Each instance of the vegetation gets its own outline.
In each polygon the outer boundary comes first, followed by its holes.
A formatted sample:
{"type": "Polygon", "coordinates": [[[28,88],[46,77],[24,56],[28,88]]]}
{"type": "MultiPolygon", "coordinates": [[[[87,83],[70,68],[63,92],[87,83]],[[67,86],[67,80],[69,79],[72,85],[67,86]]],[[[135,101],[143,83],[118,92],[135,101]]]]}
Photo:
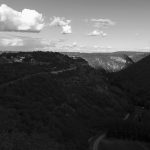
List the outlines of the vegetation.
{"type": "Polygon", "coordinates": [[[80,58],[74,59],[58,53],[42,52],[23,53],[5,53],[0,56],[0,58],[5,58],[6,61],[0,64],[0,135],[0,148],[3,149],[14,150],[20,149],[24,150],[29,149],[29,150],[58,149],[63,149],[67,150],[72,149],[76,150],[87,149],[88,145],[88,139],[102,131],[106,132],[108,137],[114,137],[122,139],[138,140],[147,142],[150,141],[150,122],[145,121],[149,116],[148,112],[149,112],[148,108],[143,110],[141,114],[136,113],[137,108],[136,101],[137,96],[132,93],[126,93],[127,89],[123,88],[119,82],[112,82],[116,80],[102,69],[98,70],[91,68],[86,61],[80,58]],[[132,114],[127,120],[123,120],[128,113],[132,114]],[[142,113],[143,117],[139,118],[142,113]],[[20,62],[16,61],[16,57],[20,62]]]}

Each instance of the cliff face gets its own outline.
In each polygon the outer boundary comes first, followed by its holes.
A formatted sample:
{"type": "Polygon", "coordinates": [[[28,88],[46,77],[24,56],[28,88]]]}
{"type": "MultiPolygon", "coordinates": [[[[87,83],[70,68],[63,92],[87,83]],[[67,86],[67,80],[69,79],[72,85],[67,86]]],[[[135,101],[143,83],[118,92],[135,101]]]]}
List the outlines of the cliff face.
{"type": "Polygon", "coordinates": [[[102,68],[109,72],[114,72],[119,71],[127,67],[136,62],[137,62],[148,55],[148,53],[129,52],[124,52],[106,53],[84,53],[66,52],[68,53],[63,53],[74,58],[76,57],[80,57],[85,59],[89,64],[91,66],[97,69],[98,68],[102,68]]]}
{"type": "Polygon", "coordinates": [[[106,71],[113,72],[119,71],[125,68],[134,63],[128,56],[122,55],[124,56],[107,56],[95,57],[94,59],[90,59],[88,60],[90,65],[94,67],[95,68],[102,68],[106,70],[106,71]]]}

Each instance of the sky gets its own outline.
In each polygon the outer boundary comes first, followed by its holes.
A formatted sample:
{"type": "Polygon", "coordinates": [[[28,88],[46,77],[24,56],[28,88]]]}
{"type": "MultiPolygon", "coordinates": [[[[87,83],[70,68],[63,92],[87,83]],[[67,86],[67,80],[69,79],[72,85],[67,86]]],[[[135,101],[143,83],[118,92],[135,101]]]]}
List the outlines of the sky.
{"type": "Polygon", "coordinates": [[[150,51],[150,21],[149,17],[150,13],[150,0],[0,0],[0,50],[33,50],[56,51],[68,51],[91,52],[106,52],[126,50],[146,51],[150,51]]]}

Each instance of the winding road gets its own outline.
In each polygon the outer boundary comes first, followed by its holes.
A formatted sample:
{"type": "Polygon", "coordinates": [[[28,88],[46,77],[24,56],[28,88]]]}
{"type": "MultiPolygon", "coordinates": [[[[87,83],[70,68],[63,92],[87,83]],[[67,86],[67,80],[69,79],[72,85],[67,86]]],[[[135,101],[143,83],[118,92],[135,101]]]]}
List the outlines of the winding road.
{"type": "Polygon", "coordinates": [[[106,139],[106,134],[104,134],[100,135],[97,139],[96,138],[92,145],[91,150],[150,150],[150,145],[148,145],[148,144],[136,141],[128,141],[116,139],[106,139]]]}
{"type": "Polygon", "coordinates": [[[40,72],[25,76],[15,80],[10,81],[6,83],[0,84],[0,88],[6,87],[6,86],[14,84],[17,82],[28,79],[35,76],[45,74],[49,74],[58,75],[58,74],[70,71],[76,70],[77,68],[78,67],[73,67],[71,68],[63,69],[55,71],[51,71],[47,72],[46,71],[44,72],[40,72]]]}
{"type": "Polygon", "coordinates": [[[97,138],[94,143],[93,146],[92,150],[98,150],[99,148],[99,144],[106,136],[106,134],[103,134],[97,138]]]}

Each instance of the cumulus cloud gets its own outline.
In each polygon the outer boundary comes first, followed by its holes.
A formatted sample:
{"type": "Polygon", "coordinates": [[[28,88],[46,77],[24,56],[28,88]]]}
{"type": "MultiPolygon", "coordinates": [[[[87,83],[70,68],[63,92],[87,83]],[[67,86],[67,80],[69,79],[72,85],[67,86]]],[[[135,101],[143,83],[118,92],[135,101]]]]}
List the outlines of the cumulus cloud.
{"type": "Polygon", "coordinates": [[[62,18],[58,17],[53,17],[53,19],[51,19],[50,27],[51,26],[57,26],[61,28],[62,29],[61,33],[64,34],[71,34],[72,32],[72,28],[70,24],[71,22],[71,20],[68,20],[63,17],[62,18]]]}
{"type": "Polygon", "coordinates": [[[108,35],[102,31],[95,30],[93,31],[87,35],[91,36],[99,36],[104,37],[108,35]]]}
{"type": "Polygon", "coordinates": [[[92,22],[95,29],[96,30],[94,30],[87,35],[92,36],[99,36],[103,37],[107,36],[107,33],[103,32],[102,30],[105,28],[107,28],[111,26],[114,26],[116,23],[109,19],[91,19],[89,20],[87,19],[84,21],[88,22],[92,22]]]}
{"type": "Polygon", "coordinates": [[[112,26],[114,26],[116,23],[109,19],[91,19],[91,22],[94,22],[94,27],[99,28],[106,28],[112,26]]]}
{"type": "Polygon", "coordinates": [[[73,47],[77,47],[77,45],[78,47],[77,42],[73,42],[72,45],[73,47]]]}
{"type": "Polygon", "coordinates": [[[28,9],[24,9],[20,12],[15,10],[4,4],[3,3],[0,7],[0,31],[10,31],[27,32],[40,32],[44,27],[44,19],[42,15],[43,14],[38,13],[37,11],[28,9]]]}

